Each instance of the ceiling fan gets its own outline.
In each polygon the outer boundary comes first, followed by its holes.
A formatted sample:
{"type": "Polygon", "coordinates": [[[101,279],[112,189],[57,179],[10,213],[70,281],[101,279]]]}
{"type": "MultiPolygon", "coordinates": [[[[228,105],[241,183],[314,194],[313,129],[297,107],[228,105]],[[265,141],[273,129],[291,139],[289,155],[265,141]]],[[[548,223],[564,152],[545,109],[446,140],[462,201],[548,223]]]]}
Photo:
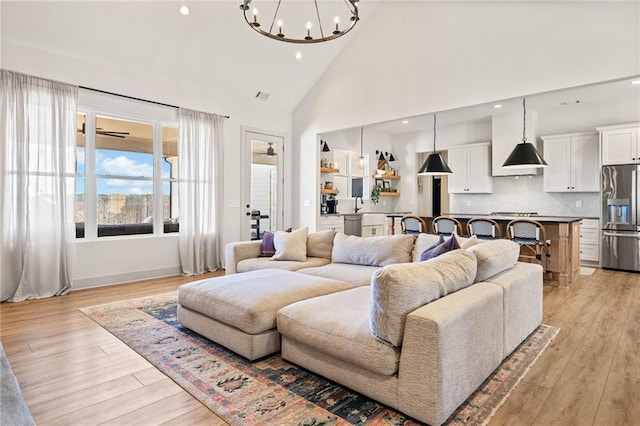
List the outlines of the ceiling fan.
{"type": "Polygon", "coordinates": [[[276,151],[275,150],[272,145],[273,145],[273,142],[268,142],[268,147],[266,151],[264,152],[253,152],[253,155],[261,155],[259,156],[265,155],[268,157],[273,157],[277,155],[276,151]]]}
{"type": "MultiPolygon", "coordinates": [[[[110,131],[104,130],[101,128],[96,128],[96,134],[106,136],[120,138],[124,138],[128,135],[130,135],[130,132],[126,132],[110,131]]],[[[83,123],[81,129],[78,129],[78,132],[85,134],[86,130],[86,123],[83,123]]]]}

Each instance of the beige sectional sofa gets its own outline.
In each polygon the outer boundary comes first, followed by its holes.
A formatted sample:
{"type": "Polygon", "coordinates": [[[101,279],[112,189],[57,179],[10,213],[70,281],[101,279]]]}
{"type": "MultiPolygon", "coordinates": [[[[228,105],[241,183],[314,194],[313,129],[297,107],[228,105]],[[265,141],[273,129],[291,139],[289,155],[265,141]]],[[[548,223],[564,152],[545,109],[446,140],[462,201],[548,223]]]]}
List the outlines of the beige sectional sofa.
{"type": "Polygon", "coordinates": [[[307,242],[316,240],[325,243],[333,236],[330,254],[326,246],[319,252],[307,249],[307,253],[320,254],[295,263],[259,258],[261,241],[231,243],[226,248],[227,274],[271,268],[277,268],[348,283],[344,289],[288,304],[277,311],[277,331],[281,336],[282,357],[384,403],[418,420],[434,425],[442,424],[528,335],[535,330],[542,320],[542,268],[538,265],[518,262],[519,247],[511,241],[501,240],[486,242],[450,252],[425,262],[419,262],[420,254],[437,240],[437,235],[420,234],[417,238],[408,235],[362,238],[328,232],[310,234],[307,242]]]}

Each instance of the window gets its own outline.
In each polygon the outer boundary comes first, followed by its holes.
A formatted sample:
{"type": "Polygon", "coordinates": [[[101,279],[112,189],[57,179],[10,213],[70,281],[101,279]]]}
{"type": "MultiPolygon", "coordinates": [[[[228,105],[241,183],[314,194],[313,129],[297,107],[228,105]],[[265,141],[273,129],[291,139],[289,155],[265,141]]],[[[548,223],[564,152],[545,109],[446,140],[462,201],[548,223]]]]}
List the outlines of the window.
{"type": "Polygon", "coordinates": [[[167,125],[153,120],[121,118],[95,111],[78,114],[78,133],[76,173],[76,197],[75,214],[77,238],[143,234],[157,234],[178,232],[177,139],[178,131],[176,126],[167,125]]]}

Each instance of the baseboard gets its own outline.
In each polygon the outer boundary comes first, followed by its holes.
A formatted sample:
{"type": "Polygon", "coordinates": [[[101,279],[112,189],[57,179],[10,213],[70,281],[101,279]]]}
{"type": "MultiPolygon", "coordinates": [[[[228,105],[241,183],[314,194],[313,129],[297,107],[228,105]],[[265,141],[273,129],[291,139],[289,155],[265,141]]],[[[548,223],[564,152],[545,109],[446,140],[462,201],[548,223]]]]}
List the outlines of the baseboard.
{"type": "Polygon", "coordinates": [[[179,275],[182,273],[180,266],[175,267],[172,267],[150,270],[132,272],[128,273],[103,276],[80,279],[74,280],[72,286],[71,291],[110,285],[119,284],[148,279],[179,275]]]}

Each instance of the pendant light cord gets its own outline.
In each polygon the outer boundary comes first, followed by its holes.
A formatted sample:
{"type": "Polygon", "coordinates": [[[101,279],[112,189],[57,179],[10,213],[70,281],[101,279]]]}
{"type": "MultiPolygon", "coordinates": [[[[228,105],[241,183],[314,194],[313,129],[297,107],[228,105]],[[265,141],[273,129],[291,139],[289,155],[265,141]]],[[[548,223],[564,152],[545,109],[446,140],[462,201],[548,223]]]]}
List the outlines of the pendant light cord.
{"type": "Polygon", "coordinates": [[[363,127],[361,127],[361,153],[360,158],[364,159],[363,150],[363,127]]]}
{"type": "Polygon", "coordinates": [[[526,143],[526,98],[523,98],[523,135],[522,142],[525,143],[526,143]]]}
{"type": "Polygon", "coordinates": [[[434,155],[436,152],[436,114],[434,114],[433,134],[433,149],[434,155]]]}

